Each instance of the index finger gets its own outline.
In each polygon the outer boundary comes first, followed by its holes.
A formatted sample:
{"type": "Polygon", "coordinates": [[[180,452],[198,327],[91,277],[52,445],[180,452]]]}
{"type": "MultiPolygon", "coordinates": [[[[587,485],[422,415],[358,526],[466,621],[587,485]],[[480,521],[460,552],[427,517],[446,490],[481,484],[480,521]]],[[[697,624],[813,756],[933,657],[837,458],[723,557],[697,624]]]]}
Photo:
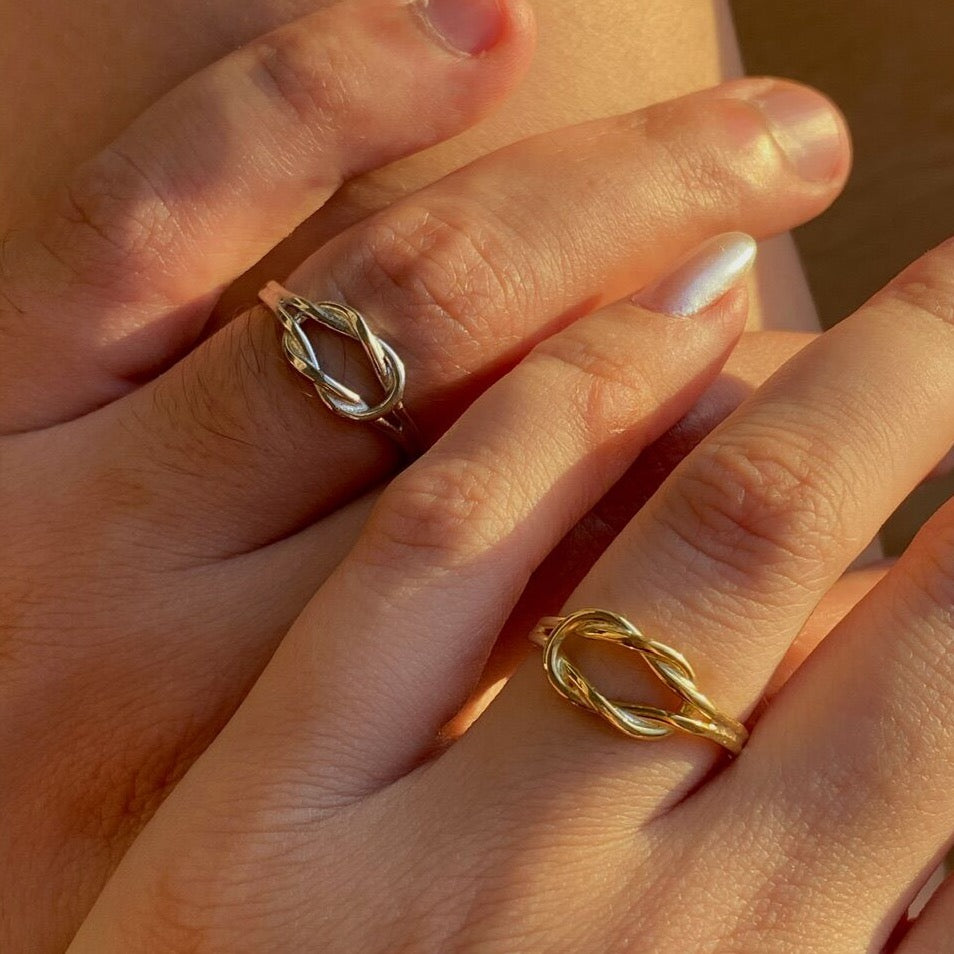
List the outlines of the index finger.
{"type": "Polygon", "coordinates": [[[185,81],[136,120],[115,142],[80,168],[63,189],[56,213],[35,229],[8,235],[0,262],[0,327],[10,359],[0,380],[0,432],[27,429],[67,419],[113,399],[169,363],[195,341],[222,289],[257,261],[327,200],[347,179],[438,142],[473,124],[514,86],[529,60],[534,33],[526,0],[433,0],[428,4],[388,0],[344,0],[265,35],[185,81]]]}

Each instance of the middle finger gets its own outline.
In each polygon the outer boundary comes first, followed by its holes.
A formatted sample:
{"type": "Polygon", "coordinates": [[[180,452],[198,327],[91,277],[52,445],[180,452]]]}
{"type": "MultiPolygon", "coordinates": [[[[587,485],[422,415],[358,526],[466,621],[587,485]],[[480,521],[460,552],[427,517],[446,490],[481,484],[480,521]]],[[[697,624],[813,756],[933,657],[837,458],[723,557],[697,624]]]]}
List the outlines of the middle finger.
{"type": "MultiPolygon", "coordinates": [[[[801,87],[772,80],[744,80],[622,117],[593,122],[525,141],[483,159],[345,232],[310,258],[286,283],[312,300],[343,300],[365,313],[374,329],[399,352],[408,369],[407,405],[429,443],[483,387],[546,336],[576,317],[648,283],[677,255],[714,233],[741,228],[760,237],[782,231],[820,212],[836,194],[848,169],[847,137],[838,114],[823,96],[801,87]]],[[[103,446],[102,428],[112,435],[113,455],[102,468],[148,488],[149,522],[181,546],[201,513],[204,546],[225,555],[250,549],[289,533],[373,485],[396,462],[392,448],[370,429],[336,418],[315,400],[308,401],[278,350],[274,319],[258,308],[234,321],[156,382],[84,421],[94,445],[103,446]]]]}

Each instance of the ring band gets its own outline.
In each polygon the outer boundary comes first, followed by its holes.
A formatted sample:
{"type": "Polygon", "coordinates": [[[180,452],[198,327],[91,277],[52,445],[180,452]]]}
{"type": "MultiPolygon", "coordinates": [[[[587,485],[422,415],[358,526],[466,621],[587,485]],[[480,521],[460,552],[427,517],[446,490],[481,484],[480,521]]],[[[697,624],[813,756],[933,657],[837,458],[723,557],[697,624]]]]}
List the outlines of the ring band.
{"type": "Polygon", "coordinates": [[[530,634],[530,640],[544,649],[543,662],[548,679],[557,692],[571,702],[601,717],[629,737],[640,740],[659,740],[670,736],[677,730],[716,742],[734,755],[740,752],[749,736],[744,725],[722,713],[697,689],[693,669],[686,659],[674,649],[646,637],[630,621],[615,613],[598,609],[585,609],[564,617],[545,617],[530,634]],[[610,642],[640,654],[654,674],[683,701],[678,711],[608,699],[599,691],[565,655],[562,648],[564,640],[571,636],[610,642]]]}
{"type": "Polygon", "coordinates": [[[388,435],[410,456],[417,450],[417,437],[415,429],[403,405],[406,376],[403,363],[392,347],[374,333],[361,313],[347,305],[334,302],[313,302],[289,291],[275,281],[270,281],[259,293],[259,299],[276,317],[283,327],[282,345],[285,356],[293,368],[311,382],[323,403],[336,414],[353,421],[371,423],[388,435]],[[309,321],[313,321],[325,328],[357,342],[363,349],[372,371],[384,390],[384,396],[376,403],[371,403],[324,371],[303,326],[309,321]]]}

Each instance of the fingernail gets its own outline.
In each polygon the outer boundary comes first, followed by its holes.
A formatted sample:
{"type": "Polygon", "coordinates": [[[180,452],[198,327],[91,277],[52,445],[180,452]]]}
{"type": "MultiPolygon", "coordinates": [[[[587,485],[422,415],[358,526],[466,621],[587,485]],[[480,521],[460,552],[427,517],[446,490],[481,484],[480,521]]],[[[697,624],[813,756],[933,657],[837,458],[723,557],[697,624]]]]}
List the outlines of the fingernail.
{"type": "Polygon", "coordinates": [[[692,252],[666,277],[633,297],[633,302],[645,309],[675,317],[689,317],[699,314],[716,303],[741,282],[751,269],[756,258],[757,244],[751,236],[740,232],[725,233],[708,240],[692,252]]]}
{"type": "Polygon", "coordinates": [[[819,182],[831,180],[841,168],[845,151],[844,132],[837,113],[831,103],[821,94],[803,87],[778,84],[768,90],[746,98],[763,112],[774,139],[801,176],[808,181],[819,182]]]}
{"type": "Polygon", "coordinates": [[[503,31],[504,19],[499,0],[418,0],[419,8],[425,20],[442,41],[456,51],[471,55],[476,55],[489,49],[497,43],[503,31]]]}

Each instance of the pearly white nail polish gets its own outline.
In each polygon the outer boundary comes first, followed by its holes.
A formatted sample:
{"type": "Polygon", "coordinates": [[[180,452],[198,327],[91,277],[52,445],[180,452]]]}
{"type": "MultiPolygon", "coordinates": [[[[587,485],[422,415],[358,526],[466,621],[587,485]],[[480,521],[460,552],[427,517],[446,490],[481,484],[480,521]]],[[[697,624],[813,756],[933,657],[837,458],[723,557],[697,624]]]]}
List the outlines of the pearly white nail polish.
{"type": "Polygon", "coordinates": [[[633,297],[634,303],[647,310],[678,317],[688,317],[697,315],[713,305],[739,284],[752,268],[757,254],[757,244],[751,236],[741,232],[731,232],[722,234],[708,240],[692,252],[667,276],[633,297]]]}

